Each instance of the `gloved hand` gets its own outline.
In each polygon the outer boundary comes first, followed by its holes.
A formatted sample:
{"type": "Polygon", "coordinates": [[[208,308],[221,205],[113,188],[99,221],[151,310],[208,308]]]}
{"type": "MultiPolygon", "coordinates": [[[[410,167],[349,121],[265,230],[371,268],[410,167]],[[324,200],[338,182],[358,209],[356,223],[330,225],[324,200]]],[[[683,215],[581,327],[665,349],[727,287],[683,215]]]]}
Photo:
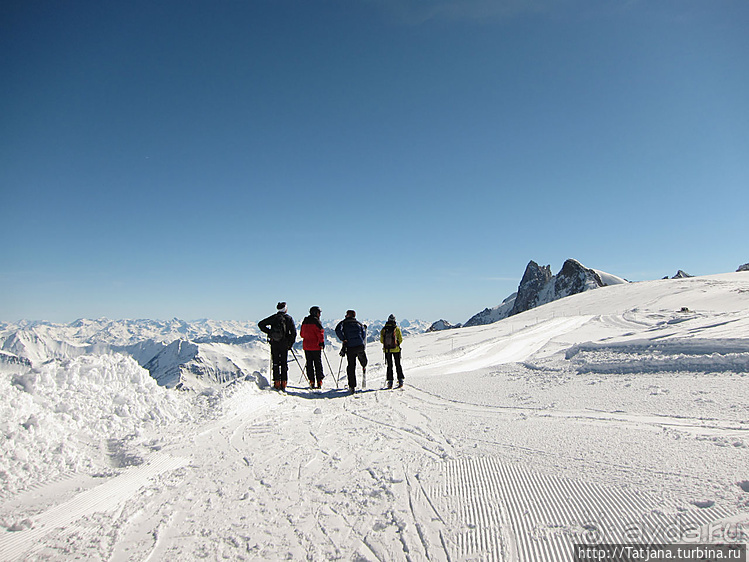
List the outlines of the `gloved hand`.
{"type": "Polygon", "coordinates": [[[325,342],[321,342],[320,344],[320,348],[321,350],[324,349],[325,345],[325,342]]]}

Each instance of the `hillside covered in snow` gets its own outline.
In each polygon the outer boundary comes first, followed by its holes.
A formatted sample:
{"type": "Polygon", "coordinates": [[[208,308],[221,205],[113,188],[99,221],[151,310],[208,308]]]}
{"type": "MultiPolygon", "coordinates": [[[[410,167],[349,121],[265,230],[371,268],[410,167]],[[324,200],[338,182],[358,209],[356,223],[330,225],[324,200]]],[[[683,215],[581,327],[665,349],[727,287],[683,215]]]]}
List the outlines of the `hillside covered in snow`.
{"type": "MultiPolygon", "coordinates": [[[[261,388],[253,377],[182,392],[162,386],[128,352],[99,353],[85,337],[45,339],[45,329],[32,331],[45,343],[19,336],[5,349],[0,367],[0,422],[5,445],[0,452],[0,560],[281,560],[472,560],[569,561],[575,543],[748,543],[749,527],[749,272],[727,274],[611,285],[555,300],[487,325],[409,335],[402,344],[407,387],[401,391],[382,390],[385,369],[379,344],[369,344],[368,388],[348,397],[329,372],[322,391],[311,391],[297,382],[302,374],[292,364],[288,393],[261,388]],[[38,354],[25,360],[16,352],[22,344],[38,354]],[[43,353],[59,354],[53,359],[36,363],[43,353]]],[[[257,351],[257,363],[242,366],[267,377],[267,343],[252,339],[240,344],[257,351]]],[[[125,328],[109,345],[135,345],[125,328]]],[[[231,331],[227,338],[254,336],[231,331]]]]}

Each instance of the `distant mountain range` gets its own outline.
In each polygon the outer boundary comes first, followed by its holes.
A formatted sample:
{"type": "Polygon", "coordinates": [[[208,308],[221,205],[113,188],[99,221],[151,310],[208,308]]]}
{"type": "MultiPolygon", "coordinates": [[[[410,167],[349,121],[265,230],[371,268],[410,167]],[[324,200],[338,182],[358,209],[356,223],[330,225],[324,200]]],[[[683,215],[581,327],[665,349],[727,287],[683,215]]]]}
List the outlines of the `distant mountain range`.
{"type": "MultiPolygon", "coordinates": [[[[200,389],[228,383],[239,378],[255,378],[259,384],[263,384],[263,376],[258,374],[266,369],[268,360],[266,336],[260,332],[255,322],[202,320],[190,321],[175,319],[164,321],[141,319],[131,320],[80,319],[68,324],[41,322],[0,323],[0,369],[15,371],[27,370],[50,361],[64,361],[83,355],[95,355],[122,353],[130,356],[149,372],[163,387],[200,389]]],[[[424,332],[428,326],[428,322],[402,320],[400,324],[404,336],[424,332]]],[[[324,321],[328,346],[337,348],[340,344],[333,331],[338,320],[324,321]]],[[[368,321],[368,342],[377,340],[384,321],[368,321]]],[[[299,338],[294,348],[299,361],[303,363],[302,342],[299,338]]]]}
{"type": "MultiPolygon", "coordinates": [[[[122,353],[130,356],[149,372],[162,386],[199,390],[228,383],[240,378],[253,379],[261,386],[268,383],[260,373],[267,372],[269,358],[265,335],[260,332],[255,322],[202,320],[114,320],[102,319],[80,319],[69,324],[25,321],[14,323],[0,322],[0,369],[13,372],[25,371],[50,361],[65,361],[81,355],[122,353]]],[[[462,326],[467,327],[492,323],[571,295],[612,285],[628,283],[625,279],[599,270],[587,268],[574,259],[568,259],[557,274],[552,274],[550,266],[540,266],[534,261],[529,261],[517,291],[498,305],[475,314],[462,326]]],[[[405,336],[431,331],[460,328],[443,320],[432,323],[402,320],[399,324],[405,336]]],[[[340,343],[333,332],[338,320],[323,321],[328,348],[338,349],[340,343]]],[[[368,325],[368,342],[377,342],[384,320],[362,321],[368,325]]],[[[304,361],[300,339],[293,348],[300,363],[304,361]]],[[[680,269],[673,279],[691,277],[680,269]]],[[[749,271],[749,264],[744,264],[737,271],[749,271]]]]}

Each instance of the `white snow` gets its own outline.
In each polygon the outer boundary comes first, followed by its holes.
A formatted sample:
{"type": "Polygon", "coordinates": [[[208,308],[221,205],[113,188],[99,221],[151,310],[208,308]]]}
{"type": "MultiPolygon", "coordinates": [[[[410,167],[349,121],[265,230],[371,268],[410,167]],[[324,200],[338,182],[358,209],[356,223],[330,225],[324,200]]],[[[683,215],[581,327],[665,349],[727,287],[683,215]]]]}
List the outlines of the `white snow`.
{"type": "Polygon", "coordinates": [[[609,273],[599,270],[594,270],[599,276],[604,285],[605,286],[609,286],[628,283],[625,279],[609,273]]]}
{"type": "MultiPolygon", "coordinates": [[[[261,390],[254,380],[189,393],[163,388],[129,356],[91,353],[31,366],[0,363],[0,425],[4,445],[0,451],[0,560],[334,560],[570,560],[574,542],[748,542],[749,526],[749,272],[613,285],[566,298],[490,325],[408,336],[402,346],[407,386],[404,391],[369,390],[351,397],[339,392],[330,373],[322,393],[303,388],[298,367],[291,363],[289,393],[261,390]]],[[[377,344],[369,345],[368,385],[384,384],[383,356],[377,344]]],[[[245,368],[268,368],[263,344],[252,361],[244,351],[233,361],[245,368]]],[[[328,360],[337,373],[341,359],[329,345],[328,360]]],[[[80,330],[102,329],[95,321],[81,321],[80,330]]],[[[211,344],[222,358],[232,353],[211,344]]]]}
{"type": "MultiPolygon", "coordinates": [[[[36,370],[0,377],[0,421],[4,438],[3,451],[0,457],[0,477],[3,482],[3,497],[54,477],[84,471],[107,470],[142,461],[135,453],[128,453],[116,441],[143,440],[144,435],[150,436],[192,415],[191,409],[185,407],[185,397],[158,387],[154,379],[131,358],[120,355],[84,356],[65,362],[53,361],[36,370]]],[[[155,436],[149,443],[159,442],[155,436]]]]}

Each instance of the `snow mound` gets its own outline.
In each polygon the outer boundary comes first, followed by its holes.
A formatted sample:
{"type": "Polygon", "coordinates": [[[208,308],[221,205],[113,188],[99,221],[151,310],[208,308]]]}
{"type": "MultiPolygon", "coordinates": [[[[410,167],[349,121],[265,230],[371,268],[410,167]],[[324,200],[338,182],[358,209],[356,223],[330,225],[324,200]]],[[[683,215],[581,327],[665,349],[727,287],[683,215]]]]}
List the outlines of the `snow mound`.
{"type": "Polygon", "coordinates": [[[575,362],[578,373],[597,373],[606,374],[683,372],[728,373],[749,373],[749,342],[744,339],[674,339],[658,341],[647,340],[612,343],[587,343],[574,346],[567,351],[566,358],[575,362]]]}
{"type": "Polygon", "coordinates": [[[160,387],[152,377],[130,357],[117,355],[83,356],[68,360],[50,362],[37,369],[23,373],[0,372],[0,429],[3,439],[3,447],[0,453],[0,469],[1,497],[11,495],[33,483],[42,482],[69,472],[87,471],[117,468],[125,464],[137,464],[137,460],[126,455],[123,443],[136,441],[144,431],[183,419],[184,403],[188,398],[160,387]]]}

